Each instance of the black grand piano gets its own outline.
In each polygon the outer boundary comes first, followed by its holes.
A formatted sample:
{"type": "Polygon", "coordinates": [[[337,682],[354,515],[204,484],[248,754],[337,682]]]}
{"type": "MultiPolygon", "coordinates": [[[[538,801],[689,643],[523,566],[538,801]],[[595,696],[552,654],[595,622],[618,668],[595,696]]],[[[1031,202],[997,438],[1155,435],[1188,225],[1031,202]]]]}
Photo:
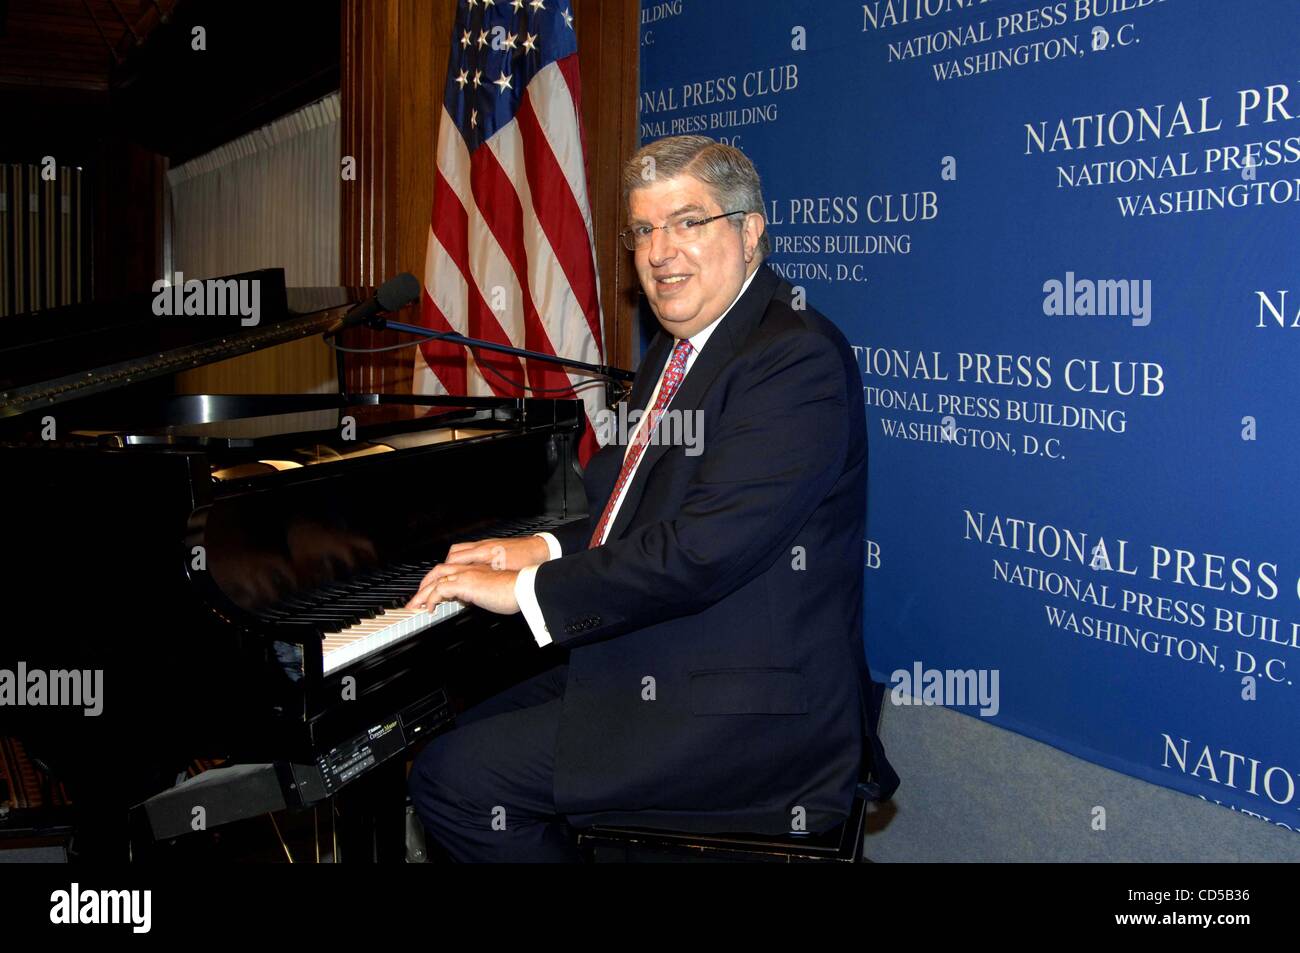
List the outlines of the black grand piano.
{"type": "Polygon", "coordinates": [[[181,801],[166,801],[184,767],[197,758],[222,759],[231,777],[207,788],[208,825],[244,815],[241,800],[280,797],[287,806],[329,804],[333,816],[353,821],[344,857],[370,859],[384,850],[374,822],[404,790],[402,768],[414,744],[451,724],[457,711],[561,660],[558,649],[538,649],[521,621],[450,603],[431,615],[401,609],[420,579],[456,540],[534,532],[580,515],[583,504],[576,449],[584,418],[579,401],[363,394],[184,395],[173,392],[178,371],[322,333],[360,297],[338,291],[285,289],[281,271],[262,272],[262,312],[257,326],[245,328],[237,317],[158,317],[146,297],[117,305],[64,309],[0,321],[0,466],[6,476],[5,540],[0,571],[6,596],[0,670],[26,676],[17,698],[0,708],[0,735],[16,736],[72,797],[83,856],[125,856],[127,809],[162,793],[164,806],[142,821],[159,839],[181,801]],[[98,714],[87,702],[99,677],[98,714]],[[33,678],[46,677],[46,695],[35,693],[33,678]]]}

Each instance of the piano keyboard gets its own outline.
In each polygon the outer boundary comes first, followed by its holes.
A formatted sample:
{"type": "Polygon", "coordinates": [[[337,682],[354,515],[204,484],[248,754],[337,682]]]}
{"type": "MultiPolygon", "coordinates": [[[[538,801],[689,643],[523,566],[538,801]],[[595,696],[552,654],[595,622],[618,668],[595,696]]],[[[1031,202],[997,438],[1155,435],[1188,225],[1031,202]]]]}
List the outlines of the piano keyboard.
{"type": "MultiPolygon", "coordinates": [[[[465,611],[466,606],[458,601],[441,603],[431,612],[404,608],[435,561],[422,560],[395,563],[297,594],[257,611],[258,616],[268,623],[287,622],[315,624],[322,635],[323,672],[328,675],[424,631],[465,611]]],[[[538,516],[503,520],[487,528],[476,538],[522,535],[554,527],[558,521],[552,517],[538,516]]]]}
{"type": "Polygon", "coordinates": [[[333,671],[423,631],[463,611],[466,606],[456,600],[437,604],[433,611],[398,609],[390,609],[360,623],[335,632],[326,632],[322,644],[324,672],[327,676],[333,671]]]}

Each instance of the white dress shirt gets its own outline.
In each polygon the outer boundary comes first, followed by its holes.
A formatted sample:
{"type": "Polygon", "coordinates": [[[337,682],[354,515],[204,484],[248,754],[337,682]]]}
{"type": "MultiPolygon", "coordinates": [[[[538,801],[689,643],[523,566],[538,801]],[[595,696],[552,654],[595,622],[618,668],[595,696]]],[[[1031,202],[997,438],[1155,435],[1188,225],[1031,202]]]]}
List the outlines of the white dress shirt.
{"type": "MultiPolygon", "coordinates": [[[[536,565],[519,570],[515,586],[516,599],[535,639],[540,647],[549,644],[552,640],[535,594],[536,565]]],[[[692,348],[688,356],[679,389],[712,333],[748,288],[759,269],[755,268],[745,281],[736,297],[718,318],[689,338],[692,348]]],[[[663,379],[672,355],[670,350],[653,392],[634,432],[629,439],[624,455],[625,460],[640,429],[649,420],[649,410],[654,407],[663,383],[663,379]]],[[[637,461],[619,493],[600,541],[603,545],[616,519],[626,494],[637,474],[643,454],[637,461]]],[[[563,556],[558,539],[552,534],[544,532],[537,534],[545,540],[548,548],[548,561],[563,556]]]]}

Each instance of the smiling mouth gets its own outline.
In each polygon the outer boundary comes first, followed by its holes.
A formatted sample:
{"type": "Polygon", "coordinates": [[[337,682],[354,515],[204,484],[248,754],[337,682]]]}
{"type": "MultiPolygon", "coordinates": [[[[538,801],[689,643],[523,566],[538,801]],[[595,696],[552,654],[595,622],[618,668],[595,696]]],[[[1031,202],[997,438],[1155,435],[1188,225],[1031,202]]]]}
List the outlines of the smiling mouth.
{"type": "Polygon", "coordinates": [[[655,278],[655,282],[661,290],[665,290],[674,289],[685,283],[692,276],[688,275],[673,275],[660,278],[655,278]]]}

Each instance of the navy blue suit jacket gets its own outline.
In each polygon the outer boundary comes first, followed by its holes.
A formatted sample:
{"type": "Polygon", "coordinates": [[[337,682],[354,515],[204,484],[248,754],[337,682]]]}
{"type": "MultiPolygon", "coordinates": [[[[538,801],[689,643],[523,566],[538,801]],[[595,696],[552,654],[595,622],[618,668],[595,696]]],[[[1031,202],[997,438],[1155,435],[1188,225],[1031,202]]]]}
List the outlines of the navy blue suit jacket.
{"type": "MultiPolygon", "coordinates": [[[[684,446],[648,445],[604,546],[585,548],[621,469],[624,445],[606,446],[590,460],[584,479],[590,516],[557,532],[564,555],[539,567],[534,588],[553,641],[571,650],[557,746],[554,793],[558,810],[578,825],[623,823],[682,830],[783,832],[802,816],[810,832],[832,827],[847,816],[863,757],[866,683],[862,630],[867,445],[860,379],[843,333],[816,311],[791,308],[791,287],[765,264],[701,350],[669,408],[702,414],[702,454],[688,455],[684,446]]],[[[671,349],[672,337],[661,331],[646,353],[629,399],[630,408],[645,408],[671,349]]]]}

